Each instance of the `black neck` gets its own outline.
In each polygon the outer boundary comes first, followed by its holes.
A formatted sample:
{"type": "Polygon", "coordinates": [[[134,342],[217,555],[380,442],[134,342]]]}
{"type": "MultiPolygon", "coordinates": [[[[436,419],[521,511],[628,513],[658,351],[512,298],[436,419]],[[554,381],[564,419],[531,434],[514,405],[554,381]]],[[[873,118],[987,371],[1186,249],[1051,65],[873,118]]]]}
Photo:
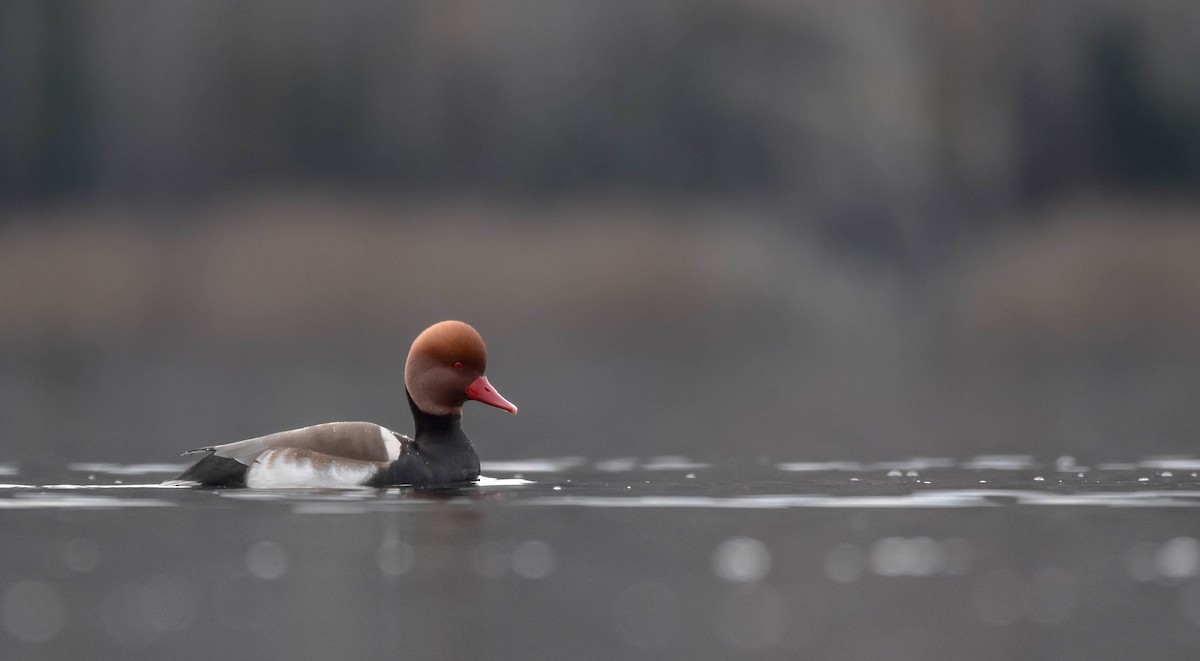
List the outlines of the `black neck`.
{"type": "Polygon", "coordinates": [[[414,421],[414,439],[419,442],[425,440],[436,441],[440,443],[448,441],[471,443],[461,427],[462,414],[444,414],[440,415],[428,413],[417,407],[406,387],[406,394],[414,421]]]}

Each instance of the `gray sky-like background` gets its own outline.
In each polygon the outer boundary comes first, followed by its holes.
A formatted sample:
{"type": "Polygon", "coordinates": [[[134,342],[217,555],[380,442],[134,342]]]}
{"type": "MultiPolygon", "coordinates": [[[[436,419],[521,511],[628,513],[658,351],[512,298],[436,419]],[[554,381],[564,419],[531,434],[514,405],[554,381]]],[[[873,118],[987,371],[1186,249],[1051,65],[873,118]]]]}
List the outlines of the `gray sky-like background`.
{"type": "Polygon", "coordinates": [[[366,419],[410,431],[402,387],[402,363],[414,334],[440,318],[460,318],[477,326],[492,349],[488,376],[522,411],[516,419],[476,406],[465,423],[484,457],[675,455],[732,461],[862,459],[1013,453],[1115,460],[1158,453],[1193,453],[1200,428],[1200,41],[1200,6],[1193,2],[924,0],[843,2],[333,2],[0,2],[0,462],[173,461],[180,450],[329,420],[366,419]]]}

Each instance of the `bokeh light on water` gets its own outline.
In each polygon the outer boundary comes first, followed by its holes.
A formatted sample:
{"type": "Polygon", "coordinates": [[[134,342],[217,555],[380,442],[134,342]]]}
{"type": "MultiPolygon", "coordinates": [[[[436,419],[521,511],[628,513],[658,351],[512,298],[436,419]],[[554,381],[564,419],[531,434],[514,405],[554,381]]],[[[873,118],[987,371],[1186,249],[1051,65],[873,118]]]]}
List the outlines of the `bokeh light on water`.
{"type": "Polygon", "coordinates": [[[398,577],[409,571],[412,567],[414,562],[414,552],[410,543],[395,538],[390,538],[381,543],[377,551],[376,560],[381,572],[390,577],[398,577]]]}
{"type": "Polygon", "coordinates": [[[712,569],[717,576],[727,581],[743,583],[759,581],[770,571],[771,557],[769,549],[759,540],[748,537],[734,537],[722,542],[715,548],[712,558],[712,569]]]}
{"type": "Polygon", "coordinates": [[[1200,574],[1200,542],[1190,537],[1176,537],[1164,543],[1156,554],[1157,564],[1160,575],[1168,579],[1180,579],[1194,577],[1200,574]]]}
{"type": "Polygon", "coordinates": [[[557,560],[554,549],[544,541],[538,540],[527,540],[517,545],[512,552],[512,570],[521,577],[531,579],[542,579],[548,577],[555,571],[557,560]]]}
{"type": "Polygon", "coordinates": [[[259,541],[249,548],[246,553],[246,568],[254,577],[267,580],[275,580],[285,575],[288,569],[288,554],[282,545],[272,541],[259,541]]]}
{"type": "Polygon", "coordinates": [[[1129,549],[1127,557],[1127,568],[1130,576],[1136,580],[1143,581],[1157,580],[1171,582],[1197,577],[1200,573],[1200,542],[1190,536],[1179,536],[1160,542],[1142,542],[1129,549]]]}
{"type": "Polygon", "coordinates": [[[928,576],[941,571],[944,564],[942,548],[937,541],[924,537],[909,538],[889,537],[880,540],[873,545],[870,556],[872,571],[883,576],[928,576]]]}

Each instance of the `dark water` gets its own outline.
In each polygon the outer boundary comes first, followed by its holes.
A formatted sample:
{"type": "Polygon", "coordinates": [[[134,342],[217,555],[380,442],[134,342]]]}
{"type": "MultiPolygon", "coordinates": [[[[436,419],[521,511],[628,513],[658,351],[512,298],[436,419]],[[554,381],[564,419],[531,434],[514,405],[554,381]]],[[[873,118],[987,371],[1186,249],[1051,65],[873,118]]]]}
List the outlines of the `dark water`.
{"type": "Polygon", "coordinates": [[[1126,465],[1038,465],[1023,457],[981,457],[968,461],[921,459],[885,465],[836,464],[704,465],[673,457],[653,459],[556,460],[485,463],[482,484],[452,491],[219,491],[159,486],[178,466],[78,464],[47,471],[0,465],[0,659],[147,658],[645,658],[1105,659],[1110,658],[1196,658],[1200,649],[1200,459],[1154,458],[1126,465]]]}

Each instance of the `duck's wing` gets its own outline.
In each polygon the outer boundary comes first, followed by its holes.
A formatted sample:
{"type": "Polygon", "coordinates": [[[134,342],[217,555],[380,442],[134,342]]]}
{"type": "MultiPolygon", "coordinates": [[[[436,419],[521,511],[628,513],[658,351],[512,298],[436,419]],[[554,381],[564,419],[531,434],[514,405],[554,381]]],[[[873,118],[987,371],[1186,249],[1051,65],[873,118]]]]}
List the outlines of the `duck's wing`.
{"type": "Polygon", "coordinates": [[[333,459],[369,462],[382,462],[393,461],[400,456],[403,444],[411,442],[408,438],[379,425],[365,422],[337,422],[317,425],[189,451],[185,453],[210,452],[212,456],[236,461],[244,466],[250,466],[266,451],[291,449],[317,453],[333,459]]]}

